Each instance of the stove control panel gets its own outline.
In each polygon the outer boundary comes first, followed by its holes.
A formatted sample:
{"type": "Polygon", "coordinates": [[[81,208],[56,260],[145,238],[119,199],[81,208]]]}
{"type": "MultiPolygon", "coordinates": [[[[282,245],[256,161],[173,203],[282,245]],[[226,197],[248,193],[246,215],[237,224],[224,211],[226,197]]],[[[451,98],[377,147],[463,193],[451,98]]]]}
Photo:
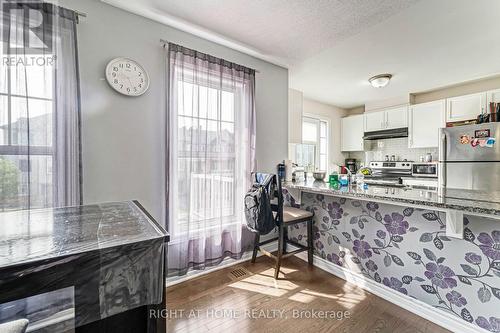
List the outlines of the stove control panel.
{"type": "Polygon", "coordinates": [[[376,162],[370,162],[369,166],[373,169],[392,169],[407,170],[411,170],[412,168],[412,162],[405,161],[399,162],[380,162],[374,161],[376,162]]]}

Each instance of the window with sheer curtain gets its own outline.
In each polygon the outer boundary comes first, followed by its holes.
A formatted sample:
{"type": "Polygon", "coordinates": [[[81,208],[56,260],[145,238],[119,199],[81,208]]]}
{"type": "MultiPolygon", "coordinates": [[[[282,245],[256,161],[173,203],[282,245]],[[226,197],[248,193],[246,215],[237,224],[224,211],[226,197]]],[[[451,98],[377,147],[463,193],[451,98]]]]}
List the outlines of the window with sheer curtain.
{"type": "Polygon", "coordinates": [[[0,47],[1,60],[0,65],[0,211],[81,204],[80,121],[79,89],[76,38],[77,17],[74,12],[48,3],[16,3],[13,11],[6,1],[0,0],[0,9],[3,19],[0,25],[2,31],[0,47]],[[50,48],[31,31],[33,17],[45,17],[42,24],[45,31],[50,32],[50,48]],[[32,44],[38,48],[31,48],[32,44]]]}
{"type": "Polygon", "coordinates": [[[168,191],[168,229],[171,235],[168,254],[170,274],[185,274],[189,268],[202,268],[220,260],[225,256],[239,256],[245,247],[242,243],[242,225],[245,221],[243,199],[249,185],[250,175],[254,168],[255,148],[254,70],[174,44],[168,44],[169,92],[167,138],[168,162],[167,167],[168,191]]]}
{"type": "Polygon", "coordinates": [[[52,206],[52,167],[53,149],[52,145],[53,89],[53,66],[48,64],[52,56],[46,55],[47,62],[45,66],[24,66],[20,64],[13,66],[2,66],[2,75],[5,79],[0,81],[0,168],[2,172],[2,209],[6,210],[21,208],[24,202],[30,201],[30,207],[35,208],[52,206]]]}

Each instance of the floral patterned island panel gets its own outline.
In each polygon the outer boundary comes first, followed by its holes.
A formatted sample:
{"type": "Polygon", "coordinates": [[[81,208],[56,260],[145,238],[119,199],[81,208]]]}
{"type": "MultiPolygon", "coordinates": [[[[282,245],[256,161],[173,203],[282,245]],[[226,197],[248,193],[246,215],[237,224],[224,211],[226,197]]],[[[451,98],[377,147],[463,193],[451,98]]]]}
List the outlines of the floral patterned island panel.
{"type": "MultiPolygon", "coordinates": [[[[449,238],[445,234],[445,218],[444,213],[432,210],[417,209],[398,205],[378,203],[362,200],[328,196],[303,192],[301,207],[315,213],[314,222],[314,245],[316,254],[334,264],[362,275],[408,296],[424,302],[438,309],[491,332],[500,332],[500,222],[495,219],[473,216],[464,216],[464,239],[449,238]]],[[[288,231],[291,238],[305,245],[306,235],[306,226],[297,225],[288,231]]],[[[285,188],[284,193],[289,205],[293,200],[285,188]]]]}

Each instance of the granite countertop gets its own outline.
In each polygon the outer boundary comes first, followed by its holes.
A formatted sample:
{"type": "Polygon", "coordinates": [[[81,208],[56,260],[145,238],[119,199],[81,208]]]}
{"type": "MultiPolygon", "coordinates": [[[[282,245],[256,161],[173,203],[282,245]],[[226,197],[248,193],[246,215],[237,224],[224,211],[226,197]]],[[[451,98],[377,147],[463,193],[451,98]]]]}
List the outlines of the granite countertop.
{"type": "Polygon", "coordinates": [[[428,189],[409,187],[389,187],[370,185],[366,189],[353,185],[345,187],[336,188],[330,187],[329,183],[318,181],[309,181],[305,182],[284,182],[283,187],[291,189],[296,189],[308,192],[320,193],[328,195],[364,199],[380,200],[389,202],[424,206],[436,208],[457,210],[473,214],[490,215],[493,217],[500,218],[500,191],[489,192],[473,190],[453,189],[432,190],[428,189]]]}
{"type": "Polygon", "coordinates": [[[163,238],[168,241],[169,236],[162,227],[157,224],[137,202],[128,201],[124,202],[107,203],[70,207],[44,209],[26,210],[0,213],[0,268],[81,253],[163,238]]]}

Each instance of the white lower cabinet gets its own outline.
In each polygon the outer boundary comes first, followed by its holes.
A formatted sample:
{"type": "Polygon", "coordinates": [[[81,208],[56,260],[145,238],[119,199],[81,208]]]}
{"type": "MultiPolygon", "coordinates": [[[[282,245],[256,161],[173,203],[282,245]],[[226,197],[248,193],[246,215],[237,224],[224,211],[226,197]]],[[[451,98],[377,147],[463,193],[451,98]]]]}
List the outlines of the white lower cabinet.
{"type": "Polygon", "coordinates": [[[355,115],[341,119],[341,150],[345,152],[350,151],[364,151],[364,142],[363,138],[364,134],[364,129],[363,122],[364,118],[363,115],[355,115]]]}
{"type": "Polygon", "coordinates": [[[432,102],[414,105],[410,106],[409,113],[409,135],[408,142],[409,148],[419,148],[438,147],[439,139],[438,133],[440,128],[445,127],[445,121],[446,103],[444,99],[432,102]]]}

